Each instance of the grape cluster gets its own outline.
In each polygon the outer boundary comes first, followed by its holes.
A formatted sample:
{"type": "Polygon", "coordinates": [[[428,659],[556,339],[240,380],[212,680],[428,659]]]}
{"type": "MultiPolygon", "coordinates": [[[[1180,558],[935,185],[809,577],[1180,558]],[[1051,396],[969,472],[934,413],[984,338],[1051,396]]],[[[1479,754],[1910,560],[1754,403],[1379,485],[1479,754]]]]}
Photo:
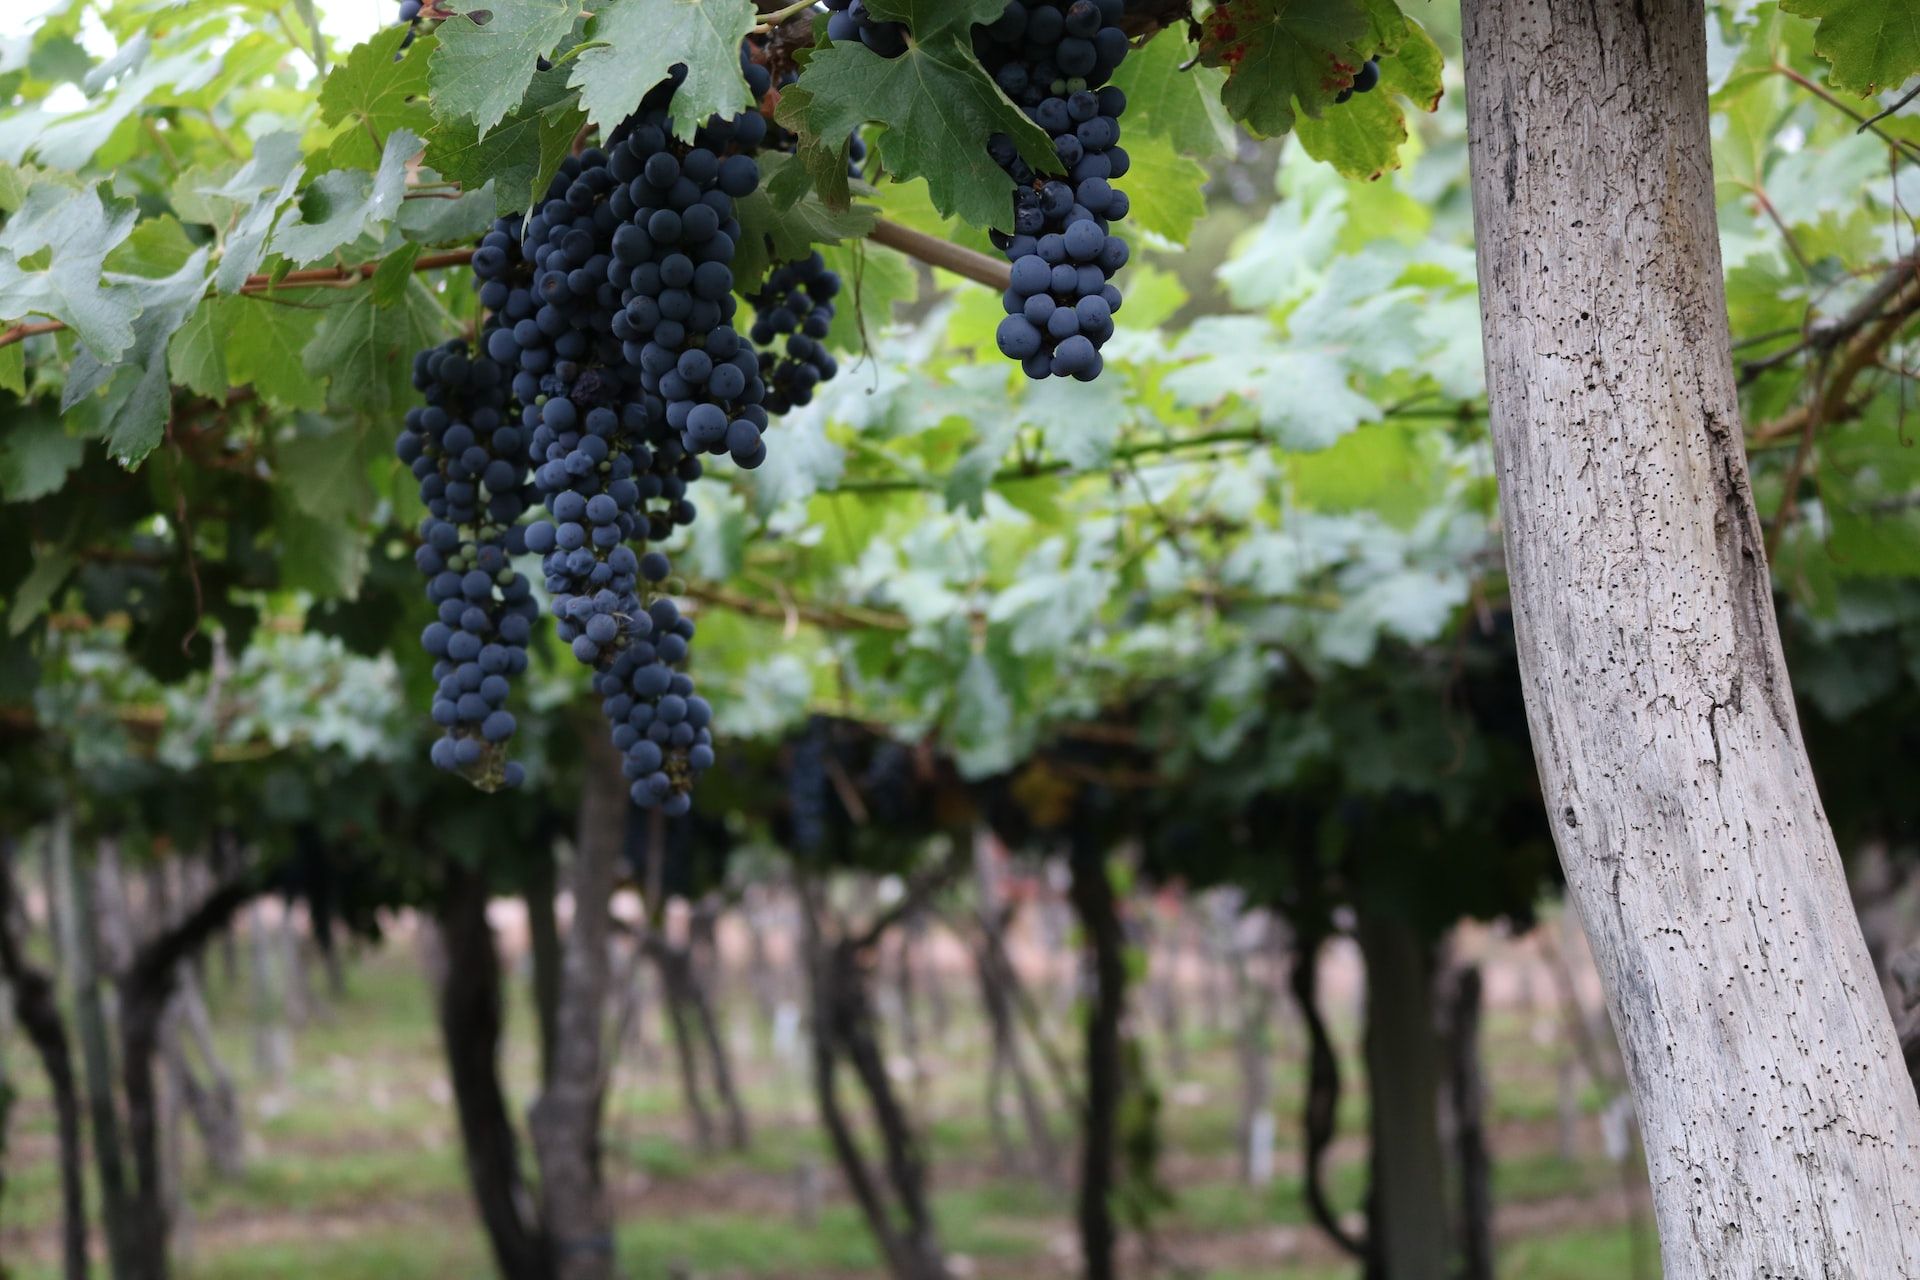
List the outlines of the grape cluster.
{"type": "Polygon", "coordinates": [[[464,341],[456,340],[416,355],[412,378],[425,403],[409,410],[395,450],[416,476],[428,514],[422,521],[416,560],[438,615],[422,634],[423,649],[435,659],[436,692],[431,715],[445,732],[433,745],[430,759],[439,768],[463,773],[488,789],[517,786],[525,774],[521,765],[504,759],[505,745],[517,726],[506,706],[511,677],[525,670],[531,625],[539,610],[528,581],[512,567],[508,556],[521,548],[517,523],[528,502],[525,445],[506,411],[507,388],[501,367],[488,358],[473,359],[464,341]]]}
{"type": "Polygon", "coordinates": [[[809,403],[818,384],[835,376],[837,363],[824,344],[834,315],[833,301],[842,287],[839,275],[828,268],[817,250],[806,258],[774,267],[748,300],[756,317],[749,336],[760,349],[760,372],[766,387],[765,407],[772,413],[785,413],[793,407],[809,403]],[[775,351],[774,344],[784,337],[784,351],[775,351]]]}
{"type": "MultiPolygon", "coordinates": [[[[659,806],[669,818],[688,812],[693,777],[713,766],[714,758],[710,729],[711,707],[695,693],[692,678],[672,667],[685,659],[695,629],[692,620],[681,615],[671,598],[661,597],[640,617],[639,637],[594,681],[612,730],[612,742],[623,754],[622,766],[634,802],[644,807],[659,806]]],[[[647,556],[666,559],[656,551],[647,556]]]]}
{"type": "Polygon", "coordinates": [[[664,107],[642,112],[625,138],[614,146],[613,172],[627,183],[620,203],[624,218],[612,237],[615,260],[627,278],[613,326],[627,360],[639,369],[642,389],[661,402],[664,420],[688,454],[728,454],[741,468],[755,468],[765,459],[768,416],[757,354],[730,324],[737,309],[731,264],[742,229],[733,215],[734,201],[756,190],[760,174],[750,151],[765,137],[766,121],[757,111],[710,121],[696,132],[695,145],[681,153],[669,145],[664,107]]]}
{"type": "Polygon", "coordinates": [[[904,54],[907,47],[907,27],[901,22],[877,19],[868,12],[866,0],[824,0],[830,13],[827,31],[828,39],[835,42],[858,41],[881,58],[892,59],[904,54]]]}
{"type": "Polygon", "coordinates": [[[1376,58],[1369,58],[1362,65],[1349,86],[1338,93],[1335,98],[1335,103],[1345,103],[1356,94],[1363,94],[1371,91],[1378,85],[1380,77],[1380,68],[1376,58]]]}
{"type": "Polygon", "coordinates": [[[1118,144],[1126,99],[1119,87],[1107,84],[1129,47],[1119,23],[1125,0],[1009,0],[999,19],[974,29],[976,51],[998,84],[1053,141],[1058,169],[1037,175],[1005,134],[989,138],[988,152],[1015,182],[1012,233],[994,232],[994,239],[1012,264],[1010,286],[1002,300],[1007,314],[995,334],[1001,353],[1019,361],[1029,377],[1068,376],[1087,382],[1102,371],[1099,349],[1110,335],[1122,295],[1110,279],[1129,259],[1129,247],[1109,227],[1130,212],[1128,197],[1111,184],[1129,170],[1129,156],[1118,144]]]}
{"type": "Polygon", "coordinates": [[[484,304],[499,306],[486,338],[488,356],[510,370],[542,515],[525,529],[525,549],[539,556],[561,637],[583,663],[602,668],[632,639],[632,619],[644,610],[638,591],[639,557],[625,544],[639,533],[644,517],[641,506],[654,459],[646,448],[650,415],[611,332],[610,315],[618,304],[618,287],[611,282],[610,215],[601,213],[614,183],[602,152],[591,149],[562,163],[543,204],[523,219],[506,219],[484,238],[473,262],[484,304]]]}

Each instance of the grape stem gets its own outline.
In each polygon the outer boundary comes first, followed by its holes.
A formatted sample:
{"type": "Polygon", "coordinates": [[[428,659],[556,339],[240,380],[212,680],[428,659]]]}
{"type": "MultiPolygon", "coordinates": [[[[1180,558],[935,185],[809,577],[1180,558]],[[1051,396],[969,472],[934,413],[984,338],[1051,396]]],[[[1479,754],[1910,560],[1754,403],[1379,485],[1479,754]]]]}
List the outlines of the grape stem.
{"type": "Polygon", "coordinates": [[[759,24],[751,29],[751,34],[769,34],[787,20],[813,7],[817,0],[798,0],[796,2],[777,9],[771,12],[761,12],[759,24]]]}

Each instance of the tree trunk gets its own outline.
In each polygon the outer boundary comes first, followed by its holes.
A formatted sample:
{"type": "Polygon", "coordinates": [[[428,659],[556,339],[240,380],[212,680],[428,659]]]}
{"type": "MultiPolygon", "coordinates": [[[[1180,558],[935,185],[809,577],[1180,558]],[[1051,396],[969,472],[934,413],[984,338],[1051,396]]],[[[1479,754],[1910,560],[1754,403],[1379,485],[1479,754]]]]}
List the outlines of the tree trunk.
{"type": "Polygon", "coordinates": [[[470,1186],[500,1274],[507,1280],[547,1280],[554,1272],[531,1196],[523,1180],[517,1142],[497,1064],[503,1017],[500,965],[486,911],[488,894],[484,877],[449,858],[446,885],[437,917],[444,956],[438,1013],[470,1186]]]}
{"type": "MultiPolygon", "coordinates": [[[[87,1280],[89,1272],[87,1245],[88,1231],[80,1103],[68,1037],[50,976],[27,960],[13,926],[18,897],[7,850],[0,850],[0,973],[10,985],[14,1008],[47,1076],[55,1114],[62,1211],[61,1251],[64,1280],[87,1280]]],[[[51,838],[66,839],[65,830],[57,830],[51,838]]]]}
{"type": "Polygon", "coordinates": [[[66,887],[64,899],[71,915],[60,930],[68,948],[64,967],[71,986],[74,1015],[81,1047],[94,1161],[99,1182],[111,1273],[118,1280],[130,1280],[144,1274],[134,1238],[134,1212],[123,1155],[120,1109],[115,1091],[112,1047],[99,967],[97,915],[86,869],[77,864],[72,847],[71,830],[63,814],[53,833],[55,865],[66,887]]]}
{"type": "Polygon", "coordinates": [[[714,1147],[714,1122],[700,1082],[698,1047],[689,1015],[694,1003],[691,963],[687,949],[670,943],[656,932],[649,932],[644,944],[655,962],[661,981],[663,999],[674,1044],[683,1100],[697,1149],[704,1153],[714,1147]]]}
{"type": "Polygon", "coordinates": [[[1454,1145],[1460,1193],[1460,1243],[1461,1265],[1455,1280],[1492,1280],[1495,1274],[1492,1231],[1493,1207],[1490,1158],[1486,1140],[1485,1106],[1486,1084],[1480,1049],[1480,1032],[1483,987],[1479,967],[1469,965],[1459,970],[1452,985],[1447,1018],[1449,1055],[1449,1093],[1455,1128],[1454,1145]]]}
{"type": "Polygon", "coordinates": [[[561,968],[561,947],[555,911],[557,887],[551,851],[542,851],[532,857],[523,897],[528,914],[532,998],[539,1035],[542,1089],[551,1084],[558,1037],[557,1024],[561,968]]]}
{"type": "Polygon", "coordinates": [[[1238,1138],[1241,1177],[1249,1186],[1262,1187],[1272,1181],[1274,1132],[1271,1028],[1274,986],[1255,970],[1255,955],[1264,950],[1268,921],[1243,918],[1234,925],[1231,952],[1238,1007],[1237,1055],[1242,1088],[1238,1138]],[[1250,922],[1258,928],[1258,936],[1248,937],[1245,933],[1250,922]]]}
{"type": "Polygon", "coordinates": [[[209,1014],[193,964],[184,965],[178,980],[179,990],[176,999],[183,1034],[176,1036],[174,1046],[181,1075],[183,1098],[205,1145],[211,1167],[222,1178],[236,1178],[244,1171],[245,1149],[243,1115],[234,1081],[214,1042],[209,1014]],[[190,1038],[207,1071],[208,1083],[202,1084],[192,1069],[186,1050],[186,1040],[190,1038]]]}
{"type": "Polygon", "coordinates": [[[284,1001],[275,989],[274,929],[268,918],[269,904],[264,898],[255,905],[248,923],[248,968],[253,1017],[255,1072],[270,1090],[277,1091],[284,1086],[291,1069],[292,1050],[291,1033],[286,1021],[284,1001]]]}
{"type": "Polygon", "coordinates": [[[876,926],[860,938],[824,936],[820,920],[824,910],[801,884],[808,968],[813,1003],[812,1036],[815,1094],[822,1121],[849,1188],[867,1220],[895,1280],[950,1280],[928,1200],[924,1157],[910,1121],[893,1092],[878,1041],[866,975],[870,951],[880,943],[885,926],[876,926]],[[885,1189],[853,1134],[839,1098],[838,1069],[842,1058],[851,1066],[867,1098],[884,1146],[885,1189]]]}
{"type": "Polygon", "coordinates": [[[1438,1106],[1442,1076],[1433,997],[1432,950],[1408,923],[1394,917],[1361,911],[1357,933],[1366,964],[1366,1037],[1372,1176],[1369,1222],[1369,1272],[1394,1280],[1447,1280],[1451,1250],[1438,1106]]]}
{"type": "Polygon", "coordinates": [[[1569,885],[1603,978],[1641,1117],[1668,1277],[1920,1274],[1920,1232],[1899,1229],[1920,1202],[1920,1115],[1869,960],[1804,750],[1773,614],[1764,547],[1745,465],[1715,222],[1702,5],[1696,0],[1468,0],[1464,29],[1486,364],[1520,664],[1543,791],[1569,885]]]}
{"type": "Polygon", "coordinates": [[[120,1012],[120,1066],[126,1101],[127,1131],[136,1176],[125,1226],[132,1248],[127,1275],[162,1280],[169,1274],[166,1180],[162,1161],[160,1099],[155,1071],[165,1013],[173,1001],[178,973],[216,933],[223,931],[256,890],[244,876],[222,884],[177,923],[171,924],[136,950],[118,980],[120,1012]]]}
{"type": "Polygon", "coordinates": [[[601,1178],[602,1024],[609,984],[609,902],[616,866],[622,854],[629,800],[611,748],[595,727],[587,731],[578,838],[569,877],[573,901],[572,922],[564,946],[553,1077],[532,1108],[530,1130],[541,1175],[542,1217],[553,1245],[557,1280],[608,1280],[615,1273],[611,1215],[601,1178]]]}
{"type": "Polygon", "coordinates": [[[1071,897],[1092,953],[1094,984],[1092,1008],[1086,1024],[1086,1091],[1078,1211],[1085,1280],[1115,1280],[1117,1233],[1111,1201],[1117,1172],[1117,1133],[1122,1087],[1121,1021],[1124,1012],[1126,975],[1123,932],[1101,845],[1083,837],[1074,838],[1071,854],[1071,897]]]}

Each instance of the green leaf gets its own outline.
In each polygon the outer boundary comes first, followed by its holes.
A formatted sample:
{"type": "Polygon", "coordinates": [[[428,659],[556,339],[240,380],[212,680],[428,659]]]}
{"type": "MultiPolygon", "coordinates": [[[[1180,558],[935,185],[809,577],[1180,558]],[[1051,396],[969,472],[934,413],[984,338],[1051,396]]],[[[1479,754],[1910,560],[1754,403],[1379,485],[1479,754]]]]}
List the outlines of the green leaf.
{"type": "Polygon", "coordinates": [[[372,277],[372,289],[376,303],[381,306],[392,306],[401,300],[420,252],[418,244],[406,243],[383,259],[376,268],[372,277]]]}
{"type": "Polygon", "coordinates": [[[272,250],[301,265],[323,259],[393,218],[405,196],[407,163],[421,150],[420,138],[403,128],[389,135],[377,173],[356,169],[335,170],[321,176],[302,196],[295,219],[283,220],[273,235],[272,250]]]}
{"type": "Polygon", "coordinates": [[[173,335],[186,323],[207,288],[207,249],[200,249],[175,275],[159,280],[136,277],[115,277],[115,282],[138,297],[142,308],[134,326],[134,342],[111,364],[99,361],[86,348],[77,352],[63,391],[62,410],[76,406],[104,387],[107,395],[89,406],[106,441],[109,454],[129,467],[141,461],[161,440],[172,404],[167,354],[173,335]]]}
{"type": "Polygon", "coordinates": [[[290,503],[287,489],[281,489],[273,523],[280,540],[278,564],[282,588],[307,591],[322,599],[355,598],[369,564],[367,535],[352,525],[338,520],[315,518],[290,503]]]}
{"type": "MultiPolygon", "coordinates": [[[[736,214],[743,230],[733,266],[738,281],[759,281],[771,266],[805,257],[817,245],[865,237],[875,222],[875,209],[861,204],[839,212],[829,208],[812,191],[786,209],[778,209],[764,186],[736,203],[736,214]]],[[[771,177],[779,175],[785,167],[798,167],[798,162],[777,152],[761,156],[762,167],[771,177]]]]}
{"type": "Polygon", "coordinates": [[[392,417],[414,396],[411,381],[412,355],[442,338],[451,326],[449,319],[429,289],[416,278],[410,281],[400,306],[379,307],[370,290],[356,290],[328,310],[302,354],[306,370],[315,377],[331,377],[327,403],[336,408],[375,417],[392,417]]]}
{"type": "Polygon", "coordinates": [[[223,305],[228,300],[215,297],[203,300],[185,323],[173,336],[169,343],[168,363],[173,381],[205,397],[224,396],[230,385],[226,354],[226,327],[223,321],[223,305]]]}
{"type": "Polygon", "coordinates": [[[1220,100],[1226,77],[1220,69],[1193,63],[1196,47],[1173,32],[1164,30],[1141,48],[1130,52],[1113,75],[1113,83],[1126,93],[1125,129],[1129,154],[1138,156],[1138,140],[1144,137],[1165,138],[1176,151],[1198,158],[1232,153],[1237,133],[1220,100]]]}
{"type": "Polygon", "coordinates": [[[205,300],[173,338],[168,354],[174,380],[205,396],[221,396],[231,387],[252,386],[263,399],[286,408],[320,409],[325,402],[323,383],[308,374],[302,362],[302,347],[311,340],[325,311],[318,306],[258,294],[205,300]]]}
{"type": "Polygon", "coordinates": [[[463,191],[454,199],[422,197],[404,200],[395,223],[411,240],[423,245],[468,244],[479,239],[490,228],[496,216],[496,199],[491,179],[480,189],[463,191]]]}
{"type": "Polygon", "coordinates": [[[29,502],[57,491],[69,472],[80,465],[84,454],[84,440],[66,434],[57,418],[26,415],[16,409],[14,420],[0,437],[0,499],[9,502],[29,502]]]}
{"type": "Polygon", "coordinates": [[[1400,165],[1399,152],[1409,134],[1400,98],[1409,100],[1422,110],[1436,110],[1442,90],[1441,77],[1443,60],[1440,50],[1417,24],[1406,22],[1408,37],[1398,50],[1380,60],[1381,80],[1372,92],[1355,95],[1318,118],[1299,119],[1295,132],[1306,154],[1331,165],[1345,177],[1371,180],[1400,165]]]}
{"type": "Polygon", "coordinates": [[[408,33],[408,27],[395,23],[357,47],[328,74],[317,97],[322,119],[331,124],[355,123],[327,152],[336,165],[373,169],[380,163],[386,136],[402,127],[423,135],[433,123],[428,104],[428,51],[417,44],[402,55],[401,46],[408,33]]]}
{"type": "Polygon", "coordinates": [[[18,395],[24,395],[26,388],[24,348],[19,342],[0,349],[0,390],[10,391],[18,395]]]}
{"type": "Polygon", "coordinates": [[[1374,49],[1360,47],[1373,28],[1358,0],[1228,0],[1206,16],[1200,48],[1203,63],[1226,68],[1227,78],[1221,101],[1230,114],[1257,134],[1271,136],[1292,130],[1298,111],[1314,117],[1329,106],[1374,49]]]}
{"type": "Polygon", "coordinates": [[[17,320],[36,314],[57,318],[74,330],[88,351],[103,361],[110,360],[134,342],[133,324],[140,307],[138,296],[103,281],[105,257],[132,233],[138,215],[132,203],[102,198],[99,188],[71,189],[49,183],[33,184],[20,208],[0,230],[0,320],[17,320]]]}
{"type": "Polygon", "coordinates": [[[687,78],[673,92],[670,110],[675,135],[687,139],[711,115],[732,115],[754,103],[739,64],[740,41],[758,20],[752,0],[614,0],[596,13],[585,34],[589,45],[576,56],[570,84],[579,89],[581,103],[591,121],[607,131],[635,110],[646,92],[665,79],[673,64],[685,65],[687,78]]]}
{"type": "Polygon", "coordinates": [[[1206,170],[1191,158],[1176,151],[1170,138],[1151,135],[1132,141],[1128,148],[1131,164],[1128,174],[1117,183],[1128,195],[1131,206],[1127,225],[1137,226],[1181,245],[1187,242],[1197,221],[1207,213],[1203,187],[1208,177],[1206,170]]]}
{"type": "Polygon", "coordinates": [[[322,307],[257,295],[221,300],[225,313],[225,346],[229,376],[233,385],[251,385],[265,400],[291,409],[319,409],[327,402],[323,384],[305,368],[303,353],[328,313],[322,307]]]}
{"type": "Polygon", "coordinates": [[[322,421],[311,428],[278,443],[273,453],[276,473],[299,480],[285,487],[286,500],[306,515],[328,522],[347,523],[373,509],[376,496],[368,479],[364,445],[369,432],[322,421]]]}
{"type": "Polygon", "coordinates": [[[281,208],[294,196],[303,175],[299,137],[291,132],[270,134],[258,140],[252,158],[222,186],[196,192],[211,204],[224,202],[230,207],[246,206],[228,234],[215,275],[215,289],[224,294],[236,293],[264,260],[268,235],[281,208]]]}
{"type": "Polygon", "coordinates": [[[458,0],[455,16],[445,19],[437,30],[437,43],[429,60],[433,114],[442,122],[471,121],[481,139],[521,104],[535,77],[538,59],[550,53],[572,30],[579,7],[570,0],[515,0],[511,4],[492,0],[458,0]]]}
{"type": "Polygon", "coordinates": [[[910,261],[898,253],[873,247],[866,241],[824,246],[821,251],[828,267],[838,273],[844,288],[836,301],[835,313],[827,340],[829,345],[839,351],[865,351],[872,337],[892,324],[896,304],[916,300],[921,276],[910,261]]]}
{"type": "Polygon", "coordinates": [[[50,603],[78,563],[77,558],[66,548],[45,548],[34,557],[32,569],[15,590],[8,615],[8,631],[11,636],[19,636],[50,603]]]}
{"type": "Polygon", "coordinates": [[[1011,181],[986,153],[985,142],[994,133],[1010,134],[1029,163],[1044,172],[1058,167],[1048,138],[1000,93],[956,31],[915,41],[901,57],[886,60],[857,43],[841,43],[816,50],[798,81],[782,94],[776,117],[802,135],[803,154],[818,186],[839,165],[839,192],[845,193],[844,148],[849,134],[867,124],[881,125],[873,141],[880,161],[895,181],[924,176],[933,205],[944,216],[958,216],[978,226],[1006,225],[1011,219],[1011,181]]]}
{"type": "Polygon", "coordinates": [[[868,9],[874,18],[906,23],[910,30],[910,39],[920,42],[953,30],[970,39],[970,26],[988,24],[1000,17],[1005,8],[1004,0],[869,0],[868,9]]]}
{"type": "Polygon", "coordinates": [[[537,74],[524,102],[483,138],[469,121],[442,121],[428,140],[426,160],[441,175],[473,190],[493,181],[496,213],[503,216],[526,209],[543,196],[549,180],[567,154],[586,117],[578,106],[576,93],[567,86],[564,67],[537,74]]]}
{"type": "Polygon", "coordinates": [[[1784,11],[1818,21],[1813,44],[1817,53],[1832,65],[1828,80],[1835,86],[1864,96],[1899,87],[1920,69],[1920,9],[1905,0],[1781,0],[1784,11]]]}

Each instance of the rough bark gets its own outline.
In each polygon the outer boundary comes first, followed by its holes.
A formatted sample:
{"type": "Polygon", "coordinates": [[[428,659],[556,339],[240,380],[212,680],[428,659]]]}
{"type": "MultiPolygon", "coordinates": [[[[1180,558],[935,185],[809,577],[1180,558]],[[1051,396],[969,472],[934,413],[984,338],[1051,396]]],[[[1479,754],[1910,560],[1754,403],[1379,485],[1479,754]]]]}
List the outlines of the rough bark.
{"type": "Polygon", "coordinates": [[[720,959],[717,931],[719,907],[717,896],[709,896],[695,907],[689,928],[690,978],[688,993],[710,1064],[713,1086],[727,1118],[728,1144],[733,1151],[746,1151],[750,1145],[750,1127],[744,1103],[736,1086],[729,1043],[720,1026],[716,1008],[719,998],[720,959]]]}
{"type": "Polygon", "coordinates": [[[660,976],[663,999],[674,1044],[683,1100],[696,1147],[704,1153],[713,1149],[715,1125],[701,1085],[697,1044],[690,1014],[694,1006],[693,981],[689,951],[683,946],[675,946],[655,931],[649,931],[643,943],[660,976]]]}
{"type": "Polygon", "coordinates": [[[111,1273],[118,1280],[134,1280],[144,1274],[132,1233],[134,1213],[123,1152],[121,1115],[115,1092],[112,1045],[100,971],[96,914],[87,871],[77,864],[72,847],[71,830],[63,814],[52,833],[55,866],[66,889],[64,900],[70,914],[60,930],[67,950],[63,966],[70,990],[82,1058],[88,1118],[111,1273]]]}
{"type": "Polygon", "coordinates": [[[468,1180],[498,1268],[504,1280],[547,1280],[552,1274],[551,1257],[522,1174],[518,1146],[497,1061],[503,1026],[503,997],[499,961],[486,911],[488,890],[482,875],[450,861],[438,916],[439,934],[445,954],[438,1004],[439,1021],[461,1136],[468,1180]]]}
{"type": "Polygon", "coordinates": [[[561,967],[561,947],[555,910],[556,883],[553,859],[550,853],[543,851],[531,857],[528,878],[523,893],[528,919],[532,998],[540,1041],[541,1083],[543,1088],[551,1083],[558,1036],[557,1026],[561,967]]]}
{"type": "Polygon", "coordinates": [[[13,924],[18,900],[8,851],[0,850],[0,973],[10,986],[14,1010],[47,1076],[54,1109],[60,1177],[62,1215],[61,1238],[62,1273],[66,1280],[86,1280],[88,1273],[87,1235],[88,1231],[80,1099],[67,1032],[50,975],[27,960],[13,924]]]}
{"type": "Polygon", "coordinates": [[[1238,1007],[1236,1047],[1241,1086],[1238,1144],[1241,1177],[1249,1186],[1264,1186],[1270,1181],[1272,1172],[1273,1112],[1271,1028],[1274,986],[1256,971],[1255,955],[1265,949],[1266,920],[1236,922],[1231,955],[1238,1007]],[[1249,923],[1258,927],[1254,936],[1247,936],[1249,923]]]}
{"type": "Polygon", "coordinates": [[[1446,1202],[1444,1152],[1440,1141],[1438,1106],[1442,1075],[1434,1006],[1432,949],[1407,922],[1390,916],[1361,912],[1357,934],[1366,964],[1366,1040],[1372,1180],[1369,1210],[1369,1273],[1396,1280],[1447,1280],[1451,1248],[1446,1202]]]}
{"type": "Polygon", "coordinates": [[[1335,1135],[1341,1086],[1338,1059],[1318,1003],[1317,963],[1321,937],[1303,930],[1294,935],[1290,984],[1307,1035],[1308,1079],[1302,1105],[1303,1159],[1303,1194],[1311,1217],[1324,1233],[1345,1252],[1355,1257],[1365,1256],[1366,1243],[1345,1229],[1327,1195],[1322,1164],[1335,1135]]]}
{"type": "Polygon", "coordinates": [[[180,1033],[174,1042],[184,1101],[205,1146],[211,1168],[222,1178],[238,1177],[245,1169],[244,1119],[234,1081],[214,1041],[209,1013],[199,982],[195,963],[184,965],[179,976],[176,1003],[180,1017],[180,1033]],[[190,1039],[206,1069],[207,1081],[203,1083],[192,1069],[185,1046],[190,1039]]]}
{"type": "Polygon", "coordinates": [[[178,974],[256,893],[256,885],[245,876],[220,886],[185,916],[137,949],[119,981],[122,1086],[126,1097],[127,1132],[135,1173],[127,1225],[133,1245],[132,1268],[126,1275],[162,1280],[169,1274],[167,1191],[161,1144],[161,1115],[155,1068],[159,1051],[163,1018],[173,998],[178,974]]]}
{"type": "Polygon", "coordinates": [[[1491,1162],[1487,1144],[1485,1108],[1486,1086],[1480,1046],[1483,983],[1478,966],[1462,967],[1454,977],[1448,1002],[1449,1096],[1454,1123],[1454,1153],[1459,1191],[1460,1215],[1459,1235],[1461,1265],[1455,1280],[1494,1280],[1491,1162]]]}
{"type": "Polygon", "coordinates": [[[574,910],[564,947],[553,1076],[533,1106],[529,1127],[541,1176],[541,1215],[550,1236],[557,1280],[608,1280],[616,1273],[610,1213],[601,1174],[602,1066],[602,1024],[609,986],[609,900],[624,841],[628,797],[610,746],[598,729],[588,730],[578,836],[569,876],[574,910]]]}
{"type": "Polygon", "coordinates": [[[1640,1113],[1667,1280],[1735,1276],[1920,1276],[1920,1113],[1873,973],[1805,752],[1778,640],[1762,537],[1745,464],[1715,224],[1703,10],[1699,0],[1467,0],[1464,22],[1472,171],[1488,386],[1519,658],[1541,783],[1568,882],[1602,976],[1640,1113]]]}
{"type": "Polygon", "coordinates": [[[1111,1202],[1117,1174],[1118,1115],[1123,1087],[1121,1025],[1127,995],[1123,929],[1100,845],[1082,837],[1073,841],[1071,897],[1091,951],[1095,989],[1086,1028],[1086,1088],[1077,1215],[1082,1249],[1083,1276],[1088,1280],[1113,1280],[1117,1275],[1116,1254],[1118,1235],[1111,1202]]]}

